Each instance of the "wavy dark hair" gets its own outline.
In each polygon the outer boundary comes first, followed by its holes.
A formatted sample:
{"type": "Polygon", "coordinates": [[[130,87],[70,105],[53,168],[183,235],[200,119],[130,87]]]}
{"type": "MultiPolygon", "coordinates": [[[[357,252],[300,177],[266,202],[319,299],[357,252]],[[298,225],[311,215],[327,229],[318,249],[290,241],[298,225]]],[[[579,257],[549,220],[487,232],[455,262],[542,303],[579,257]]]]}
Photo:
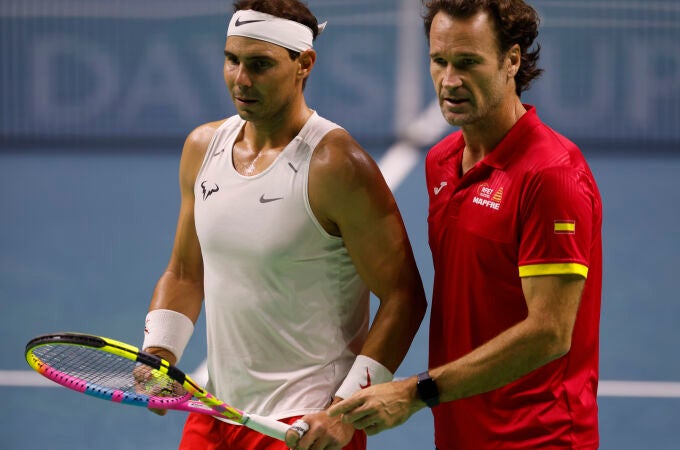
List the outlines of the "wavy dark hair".
{"type": "MultiPolygon", "coordinates": [[[[235,12],[239,10],[249,9],[294,21],[303,24],[312,30],[314,40],[319,35],[318,25],[318,21],[306,5],[298,0],[239,0],[234,2],[233,7],[235,12]]],[[[292,50],[288,50],[292,60],[298,59],[299,53],[292,50]]]]}
{"type": "Polygon", "coordinates": [[[537,66],[541,45],[532,46],[538,34],[540,19],[536,11],[522,0],[423,0],[425,11],[423,18],[426,36],[428,40],[433,19],[438,12],[442,11],[454,18],[469,18],[484,10],[494,22],[499,50],[499,57],[503,56],[514,44],[518,44],[521,51],[521,61],[519,70],[515,77],[517,95],[521,96],[521,92],[528,90],[532,81],[539,77],[544,70],[537,66]]]}

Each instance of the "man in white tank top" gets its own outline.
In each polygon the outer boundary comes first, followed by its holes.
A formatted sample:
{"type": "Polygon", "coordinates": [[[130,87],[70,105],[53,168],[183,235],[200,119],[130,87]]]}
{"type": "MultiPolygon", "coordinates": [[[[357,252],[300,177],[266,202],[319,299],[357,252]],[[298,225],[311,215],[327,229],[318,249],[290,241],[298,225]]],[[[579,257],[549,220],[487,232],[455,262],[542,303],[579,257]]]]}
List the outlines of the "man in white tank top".
{"type": "MultiPolygon", "coordinates": [[[[375,162],[343,128],[321,117],[307,106],[302,89],[317,60],[311,43],[324,27],[299,0],[236,1],[225,44],[224,78],[238,115],[197,127],[186,139],[180,164],[181,204],[174,245],[167,269],[156,285],[146,320],[144,349],[177,363],[205,301],[209,376],[208,390],[235,407],[291,423],[300,420],[297,433],[288,431],[287,444],[298,449],[366,449],[366,435],[324,412],[333,403],[368,385],[388,381],[403,359],[422,320],[426,306],[424,291],[398,207],[375,162]],[[381,301],[376,317],[369,328],[369,292],[381,301]]],[[[180,450],[211,449],[273,450],[289,448],[283,443],[243,427],[194,413],[187,418],[180,450]]]]}

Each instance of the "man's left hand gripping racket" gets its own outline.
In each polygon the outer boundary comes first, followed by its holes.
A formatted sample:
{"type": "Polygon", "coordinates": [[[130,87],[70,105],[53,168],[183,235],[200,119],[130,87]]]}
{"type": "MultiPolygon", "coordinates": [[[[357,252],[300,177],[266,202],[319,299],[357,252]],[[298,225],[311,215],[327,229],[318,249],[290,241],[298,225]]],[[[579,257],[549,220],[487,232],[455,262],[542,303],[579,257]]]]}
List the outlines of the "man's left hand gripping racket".
{"type": "Polygon", "coordinates": [[[73,333],[61,333],[38,336],[27,343],[25,356],[28,363],[33,369],[49,379],[72,390],[110,401],[157,409],[183,410],[225,418],[277,439],[284,440],[289,425],[271,418],[243,412],[225,403],[200,387],[191,378],[162,358],[142,351],[135,347],[115,340],[97,336],[73,333]]]}

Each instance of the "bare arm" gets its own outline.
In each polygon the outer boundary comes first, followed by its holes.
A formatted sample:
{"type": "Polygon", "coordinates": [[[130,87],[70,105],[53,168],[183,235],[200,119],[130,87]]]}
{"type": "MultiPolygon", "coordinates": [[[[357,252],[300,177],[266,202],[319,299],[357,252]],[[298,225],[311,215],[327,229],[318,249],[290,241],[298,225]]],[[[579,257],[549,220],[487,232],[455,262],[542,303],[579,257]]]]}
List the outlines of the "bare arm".
{"type": "MultiPolygon", "coordinates": [[[[461,358],[429,371],[437,384],[442,402],[451,401],[496,389],[567,353],[570,348],[571,338],[585,280],[576,276],[545,276],[522,278],[522,285],[528,308],[527,318],[461,358]]],[[[405,422],[412,414],[426,406],[416,394],[416,378],[412,377],[406,380],[376,386],[363,390],[329,410],[331,416],[344,415],[344,421],[351,423],[358,428],[365,428],[369,434],[374,434],[405,422]]]]}
{"type": "Polygon", "coordinates": [[[359,274],[380,302],[378,310],[361,353],[380,362],[393,372],[397,369],[405,356],[422,320],[427,305],[421,279],[412,252],[411,246],[397,205],[376,164],[346,132],[338,130],[329,134],[321,143],[315,154],[310,171],[310,202],[317,217],[329,233],[342,237],[359,274]]]}
{"type": "MultiPolygon", "coordinates": [[[[309,182],[310,203],[317,218],[330,234],[341,236],[360,276],[381,303],[360,353],[377,361],[394,372],[403,360],[420,325],[426,309],[426,300],[422,283],[403,222],[395,201],[376,164],[344,130],[332,131],[319,145],[311,162],[309,182]]],[[[348,442],[354,431],[353,427],[340,423],[339,419],[330,419],[324,412],[304,417],[312,428],[299,442],[289,433],[288,446],[302,450],[310,448],[340,449],[348,442]]]]}
{"type": "MultiPolygon", "coordinates": [[[[203,296],[203,269],[201,252],[194,224],[194,184],[204,156],[217,123],[209,123],[196,128],[188,137],[185,142],[180,162],[179,179],[181,202],[174,243],[168,266],[158,281],[151,300],[149,310],[162,309],[170,309],[184,314],[195,323],[201,311],[203,296]]],[[[151,348],[146,350],[159,355],[174,364],[177,358],[169,351],[159,348],[151,348]]]]}

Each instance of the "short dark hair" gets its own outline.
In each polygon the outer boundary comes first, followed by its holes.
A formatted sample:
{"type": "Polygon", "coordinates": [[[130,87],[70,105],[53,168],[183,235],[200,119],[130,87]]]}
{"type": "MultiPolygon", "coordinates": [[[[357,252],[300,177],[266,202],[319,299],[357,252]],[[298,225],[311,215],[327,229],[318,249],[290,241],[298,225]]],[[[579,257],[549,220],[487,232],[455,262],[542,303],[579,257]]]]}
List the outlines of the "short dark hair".
{"type": "MultiPolygon", "coordinates": [[[[306,5],[298,0],[238,0],[233,3],[234,12],[245,9],[249,9],[294,21],[303,24],[312,30],[314,40],[319,34],[317,18],[314,16],[306,5]]],[[[288,49],[291,59],[295,60],[299,56],[299,52],[288,49]]]]}
{"type": "Polygon", "coordinates": [[[537,44],[531,49],[537,36],[540,19],[536,11],[522,0],[423,0],[426,9],[423,17],[426,36],[429,42],[430,29],[435,16],[438,12],[442,11],[454,18],[469,18],[480,12],[486,12],[494,23],[499,50],[499,56],[503,55],[515,44],[520,45],[521,55],[520,68],[515,76],[516,92],[518,96],[524,91],[528,90],[532,81],[540,76],[543,71],[537,65],[541,46],[537,44]]]}

